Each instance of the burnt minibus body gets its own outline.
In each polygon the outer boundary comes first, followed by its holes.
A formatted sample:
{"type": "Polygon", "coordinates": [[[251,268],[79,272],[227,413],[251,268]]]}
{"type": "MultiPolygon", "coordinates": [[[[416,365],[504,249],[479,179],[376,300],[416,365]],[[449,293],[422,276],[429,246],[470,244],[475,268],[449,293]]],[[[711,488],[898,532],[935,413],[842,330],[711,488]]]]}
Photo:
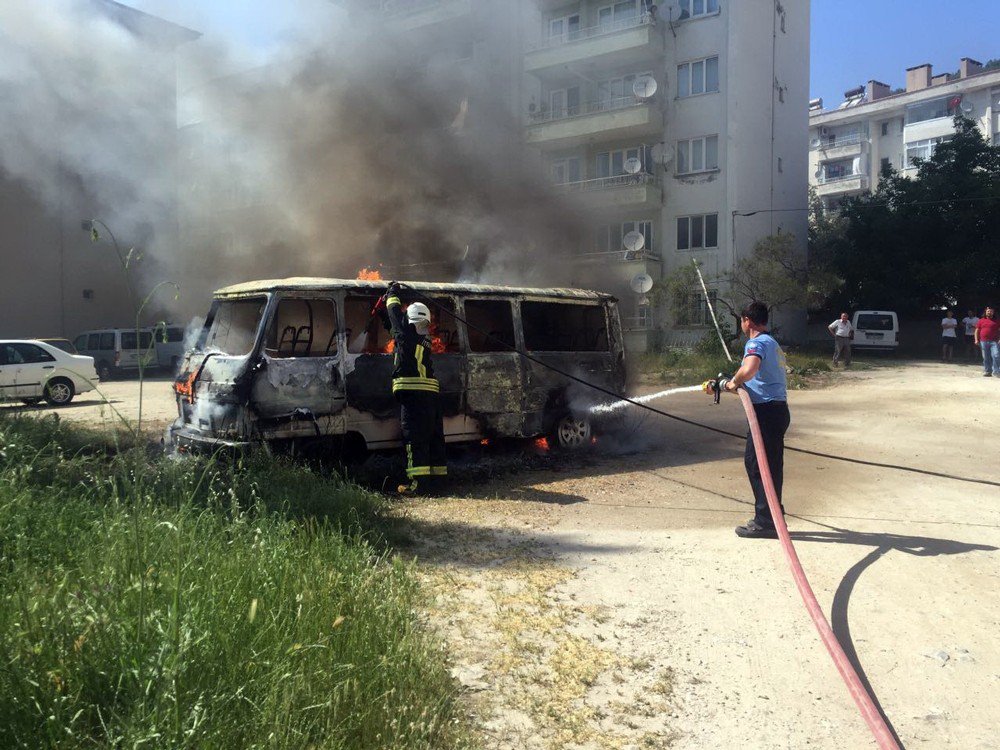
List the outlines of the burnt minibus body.
{"type": "MultiPolygon", "coordinates": [[[[186,354],[175,384],[179,415],[171,430],[176,445],[182,448],[233,446],[331,438],[373,450],[401,445],[398,407],[392,395],[393,342],[373,309],[386,287],[385,282],[311,278],[293,278],[238,284],[217,291],[195,348],[186,354]]],[[[404,284],[403,305],[419,299],[431,308],[434,372],[439,381],[447,442],[475,441],[493,437],[558,436],[561,425],[565,444],[589,436],[589,408],[610,398],[524,357],[522,353],[620,395],[625,387],[625,364],[617,302],[613,297],[592,291],[413,282],[404,284]]]]}

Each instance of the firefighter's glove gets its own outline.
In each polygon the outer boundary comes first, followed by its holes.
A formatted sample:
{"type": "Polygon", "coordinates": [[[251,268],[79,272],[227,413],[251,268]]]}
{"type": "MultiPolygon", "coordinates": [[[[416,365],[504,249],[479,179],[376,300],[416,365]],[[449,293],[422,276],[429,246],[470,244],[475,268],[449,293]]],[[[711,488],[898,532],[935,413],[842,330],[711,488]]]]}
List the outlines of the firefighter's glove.
{"type": "Polygon", "coordinates": [[[386,298],[395,296],[398,297],[401,291],[401,285],[394,281],[390,281],[386,294],[386,298]]]}

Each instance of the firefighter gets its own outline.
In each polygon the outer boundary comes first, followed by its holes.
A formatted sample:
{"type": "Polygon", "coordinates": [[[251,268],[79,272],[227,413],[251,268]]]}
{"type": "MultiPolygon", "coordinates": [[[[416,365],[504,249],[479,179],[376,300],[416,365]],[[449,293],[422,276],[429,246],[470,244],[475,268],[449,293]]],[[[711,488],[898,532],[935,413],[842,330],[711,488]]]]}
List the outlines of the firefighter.
{"type": "Polygon", "coordinates": [[[401,407],[400,418],[405,451],[407,483],[398,487],[401,494],[415,494],[420,490],[425,491],[431,478],[447,475],[442,409],[439,396],[439,384],[434,375],[431,357],[432,343],[429,337],[431,317],[428,307],[420,302],[411,302],[404,311],[400,299],[400,285],[391,281],[385,299],[385,318],[394,340],[394,365],[392,377],[392,390],[401,407]]]}

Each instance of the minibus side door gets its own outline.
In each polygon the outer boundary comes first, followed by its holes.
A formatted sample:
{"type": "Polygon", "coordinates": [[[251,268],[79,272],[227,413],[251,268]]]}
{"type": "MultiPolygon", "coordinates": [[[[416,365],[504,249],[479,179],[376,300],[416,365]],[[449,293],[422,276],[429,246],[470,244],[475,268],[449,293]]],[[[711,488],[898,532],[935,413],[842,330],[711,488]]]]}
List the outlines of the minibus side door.
{"type": "Polygon", "coordinates": [[[479,421],[484,432],[511,437],[523,436],[524,372],[522,358],[517,350],[518,340],[515,332],[513,302],[509,299],[489,299],[477,297],[468,297],[461,303],[463,310],[458,314],[468,322],[466,328],[467,342],[467,411],[469,416],[479,421]]]}
{"type": "Polygon", "coordinates": [[[261,351],[261,366],[253,380],[251,400],[259,417],[265,420],[287,418],[306,423],[298,426],[296,431],[311,431],[318,427],[326,434],[337,434],[343,431],[343,414],[345,402],[345,390],[341,370],[341,334],[335,301],[330,294],[283,296],[277,302],[264,330],[264,339],[261,351]],[[318,421],[309,425],[312,417],[318,421]]]}

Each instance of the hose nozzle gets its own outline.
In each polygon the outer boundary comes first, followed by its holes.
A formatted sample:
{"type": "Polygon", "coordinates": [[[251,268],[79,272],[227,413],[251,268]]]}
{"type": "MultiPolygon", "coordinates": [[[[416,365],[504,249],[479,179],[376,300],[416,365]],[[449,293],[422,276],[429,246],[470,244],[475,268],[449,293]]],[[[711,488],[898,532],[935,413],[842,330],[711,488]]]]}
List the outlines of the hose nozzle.
{"type": "Polygon", "coordinates": [[[702,386],[703,390],[708,394],[713,395],[715,404],[720,404],[721,394],[725,389],[730,378],[720,372],[716,378],[705,381],[702,386]]]}

